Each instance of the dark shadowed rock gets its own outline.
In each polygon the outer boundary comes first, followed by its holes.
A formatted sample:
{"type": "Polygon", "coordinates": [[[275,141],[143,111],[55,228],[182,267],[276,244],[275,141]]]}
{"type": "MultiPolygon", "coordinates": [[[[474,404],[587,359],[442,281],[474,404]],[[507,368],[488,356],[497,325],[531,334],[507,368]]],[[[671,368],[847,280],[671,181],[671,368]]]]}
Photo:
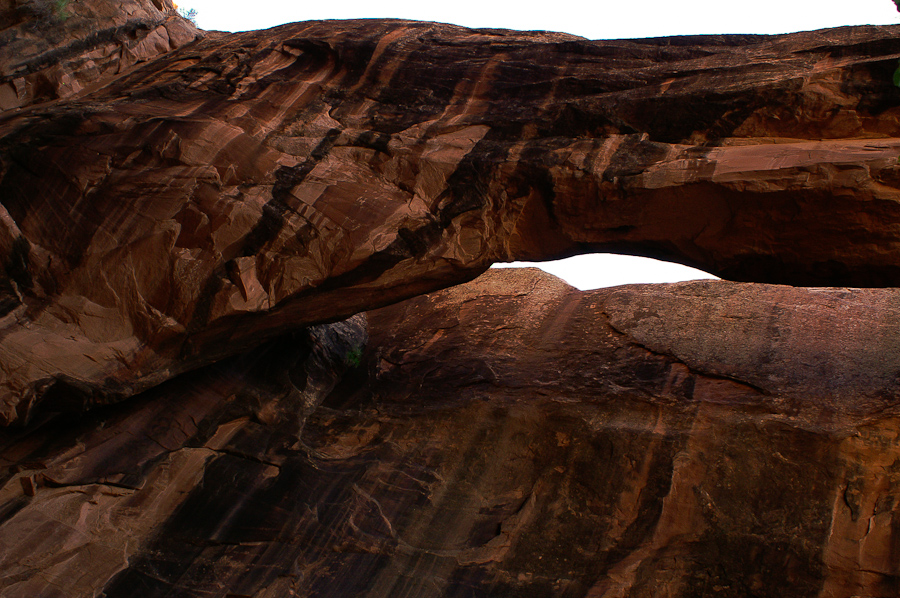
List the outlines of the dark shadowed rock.
{"type": "MultiPolygon", "coordinates": [[[[234,503],[225,508],[236,510],[253,494],[255,486],[275,478],[286,455],[295,454],[305,420],[352,366],[347,357],[364,348],[368,337],[364,314],[340,323],[312,327],[277,339],[246,355],[224,361],[162,385],[129,404],[96,409],[88,415],[58,417],[0,438],[3,486],[0,495],[0,596],[94,596],[115,574],[132,563],[162,530],[161,524],[185,510],[185,501],[206,488],[234,503]]],[[[206,525],[225,515],[213,508],[190,513],[191,525],[206,525]]],[[[177,541],[193,542],[189,525],[176,533],[177,541]]],[[[142,584],[131,588],[131,596],[147,595],[142,584]]]]}

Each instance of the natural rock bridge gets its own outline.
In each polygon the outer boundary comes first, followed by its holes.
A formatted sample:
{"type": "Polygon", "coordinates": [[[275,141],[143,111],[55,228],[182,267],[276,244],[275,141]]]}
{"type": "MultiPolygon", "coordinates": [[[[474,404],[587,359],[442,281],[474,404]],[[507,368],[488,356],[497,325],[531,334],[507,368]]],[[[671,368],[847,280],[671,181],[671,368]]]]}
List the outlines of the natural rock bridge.
{"type": "Polygon", "coordinates": [[[33,0],[0,5],[0,416],[7,427],[0,440],[0,596],[761,596],[895,596],[900,578],[896,531],[900,351],[900,91],[891,82],[900,54],[898,27],[857,27],[775,36],[715,36],[597,42],[557,33],[480,30],[406,21],[307,22],[240,34],[199,33],[164,0],[72,1],[65,15],[33,0]],[[645,255],[696,266],[731,281],[632,287],[582,293],[532,271],[481,274],[493,261],[544,260],[595,250],[645,255]]]}

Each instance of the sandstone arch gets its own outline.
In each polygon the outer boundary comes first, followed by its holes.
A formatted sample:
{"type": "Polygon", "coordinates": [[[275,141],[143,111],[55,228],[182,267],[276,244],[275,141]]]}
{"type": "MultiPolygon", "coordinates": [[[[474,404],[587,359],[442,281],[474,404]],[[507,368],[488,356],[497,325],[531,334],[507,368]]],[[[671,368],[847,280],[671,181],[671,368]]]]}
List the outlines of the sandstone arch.
{"type": "Polygon", "coordinates": [[[877,287],[897,285],[897,97],[889,78],[900,53],[896,28],[866,27],[770,37],[738,36],[593,43],[561,34],[482,31],[400,21],[293,24],[267,32],[204,36],[171,12],[168,0],[79,0],[77,14],[64,22],[32,22],[0,13],[0,395],[0,480],[0,592],[5,596],[367,596],[697,596],[897,596],[899,323],[896,288],[812,288],[720,281],[580,292],[535,271],[493,273],[461,286],[497,259],[542,259],[602,249],[651,255],[698,265],[734,280],[877,287]],[[306,328],[362,310],[368,315],[306,328]]]}
{"type": "MultiPolygon", "coordinates": [[[[0,117],[0,252],[6,273],[2,301],[4,421],[26,418],[34,403],[95,405],[129,396],[176,374],[252,346],[284,329],[343,316],[474,277],[496,260],[547,259],[588,251],[619,251],[678,261],[732,280],[812,285],[897,286],[898,280],[899,93],[889,77],[900,48],[895,27],[860,27],[778,36],[736,36],[596,42],[561,34],[481,30],[399,21],[294,23],[264,33],[215,34],[173,51],[174,43],[153,46],[136,67],[133,60],[98,74],[90,86],[66,97],[6,111],[0,117]],[[37,342],[49,349],[39,364],[28,356],[37,342]]],[[[108,42],[84,32],[101,21],[72,21],[81,43],[67,45],[63,80],[82,81],[94,63],[79,61],[108,42]]],[[[0,81],[0,85],[48,78],[46,62],[36,61],[0,81]]],[[[134,31],[175,27],[148,4],[148,22],[134,31]]]]}

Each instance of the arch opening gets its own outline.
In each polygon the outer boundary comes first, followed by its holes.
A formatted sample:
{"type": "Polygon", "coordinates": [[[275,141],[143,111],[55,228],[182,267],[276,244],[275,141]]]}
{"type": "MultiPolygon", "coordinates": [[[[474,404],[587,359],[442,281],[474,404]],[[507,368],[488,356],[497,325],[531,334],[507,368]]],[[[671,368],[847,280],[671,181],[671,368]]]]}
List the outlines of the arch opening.
{"type": "Polygon", "coordinates": [[[617,254],[600,253],[578,255],[564,259],[542,262],[518,262],[493,264],[493,268],[536,267],[564,280],[569,284],[581,290],[588,290],[630,284],[665,283],[704,279],[720,280],[718,277],[701,270],[680,264],[645,257],[617,254]]]}

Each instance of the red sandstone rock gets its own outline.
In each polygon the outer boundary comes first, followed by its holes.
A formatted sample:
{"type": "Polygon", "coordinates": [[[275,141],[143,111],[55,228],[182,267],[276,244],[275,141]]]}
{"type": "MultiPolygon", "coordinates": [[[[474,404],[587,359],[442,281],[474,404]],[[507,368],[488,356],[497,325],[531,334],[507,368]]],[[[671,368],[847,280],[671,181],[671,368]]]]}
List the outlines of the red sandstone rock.
{"type": "Polygon", "coordinates": [[[411,596],[611,597],[624,595],[894,597],[897,571],[892,530],[898,492],[896,374],[900,369],[896,289],[809,289],[709,281],[580,292],[538,271],[499,270],[463,285],[369,313],[369,340],[358,368],[348,367],[345,352],[365,339],[358,324],[285,339],[248,354],[177,378],[134,401],[0,432],[0,460],[11,469],[0,486],[0,587],[5,598],[60,595],[121,597],[229,596],[325,598],[411,596]],[[38,480],[31,497],[17,479],[38,480]],[[304,413],[324,398],[301,427],[304,413]],[[822,334],[840,319],[833,335],[822,334]]]}
{"type": "Polygon", "coordinates": [[[171,0],[4,0],[0,5],[0,111],[11,110],[58,99],[71,100],[88,95],[136,65],[194,41],[201,35],[193,25],[177,14],[171,0]]]}
{"type": "Polygon", "coordinates": [[[63,10],[50,2],[0,0],[0,420],[19,426],[0,430],[0,596],[13,597],[298,596],[751,596],[896,597],[896,555],[898,319],[896,289],[812,288],[720,282],[625,287],[583,294],[536,272],[493,272],[472,283],[369,312],[371,339],[366,351],[363,319],[300,329],[472,278],[494,260],[540,259],[599,249],[652,255],[695,265],[732,279],[784,283],[898,287],[899,92],[890,81],[900,50],[896,28],[862,27],[770,37],[738,36],[595,42],[560,34],[480,30],[398,21],[300,23],[264,32],[201,35],[163,0],[77,0],[63,10]]]}
{"type": "MultiPolygon", "coordinates": [[[[613,250],[674,259],[735,280],[871,286],[900,284],[898,181],[900,93],[890,80],[900,47],[896,27],[860,27],[778,36],[737,36],[596,42],[561,34],[481,30],[399,21],[312,22],[232,35],[213,35],[169,52],[194,34],[163,5],[135,2],[133,15],[104,18],[106,3],[83,0],[57,45],[14,37],[36,57],[1,55],[8,97],[20,76],[46,78],[51,57],[70,77],[44,95],[28,92],[15,101],[42,103],[0,113],[0,258],[6,274],[0,283],[0,419],[6,423],[27,420],[35,410],[76,409],[121,400],[183,372],[250,348],[286,329],[333,319],[472,278],[495,260],[544,259],[582,251],[613,250]],[[143,62],[129,70],[131,41],[117,54],[98,32],[119,31],[137,21],[143,62]],[[99,59],[75,52],[83,40],[94,40],[99,59]]],[[[34,24],[16,22],[7,6],[5,21],[17,37],[34,24]]]]}

